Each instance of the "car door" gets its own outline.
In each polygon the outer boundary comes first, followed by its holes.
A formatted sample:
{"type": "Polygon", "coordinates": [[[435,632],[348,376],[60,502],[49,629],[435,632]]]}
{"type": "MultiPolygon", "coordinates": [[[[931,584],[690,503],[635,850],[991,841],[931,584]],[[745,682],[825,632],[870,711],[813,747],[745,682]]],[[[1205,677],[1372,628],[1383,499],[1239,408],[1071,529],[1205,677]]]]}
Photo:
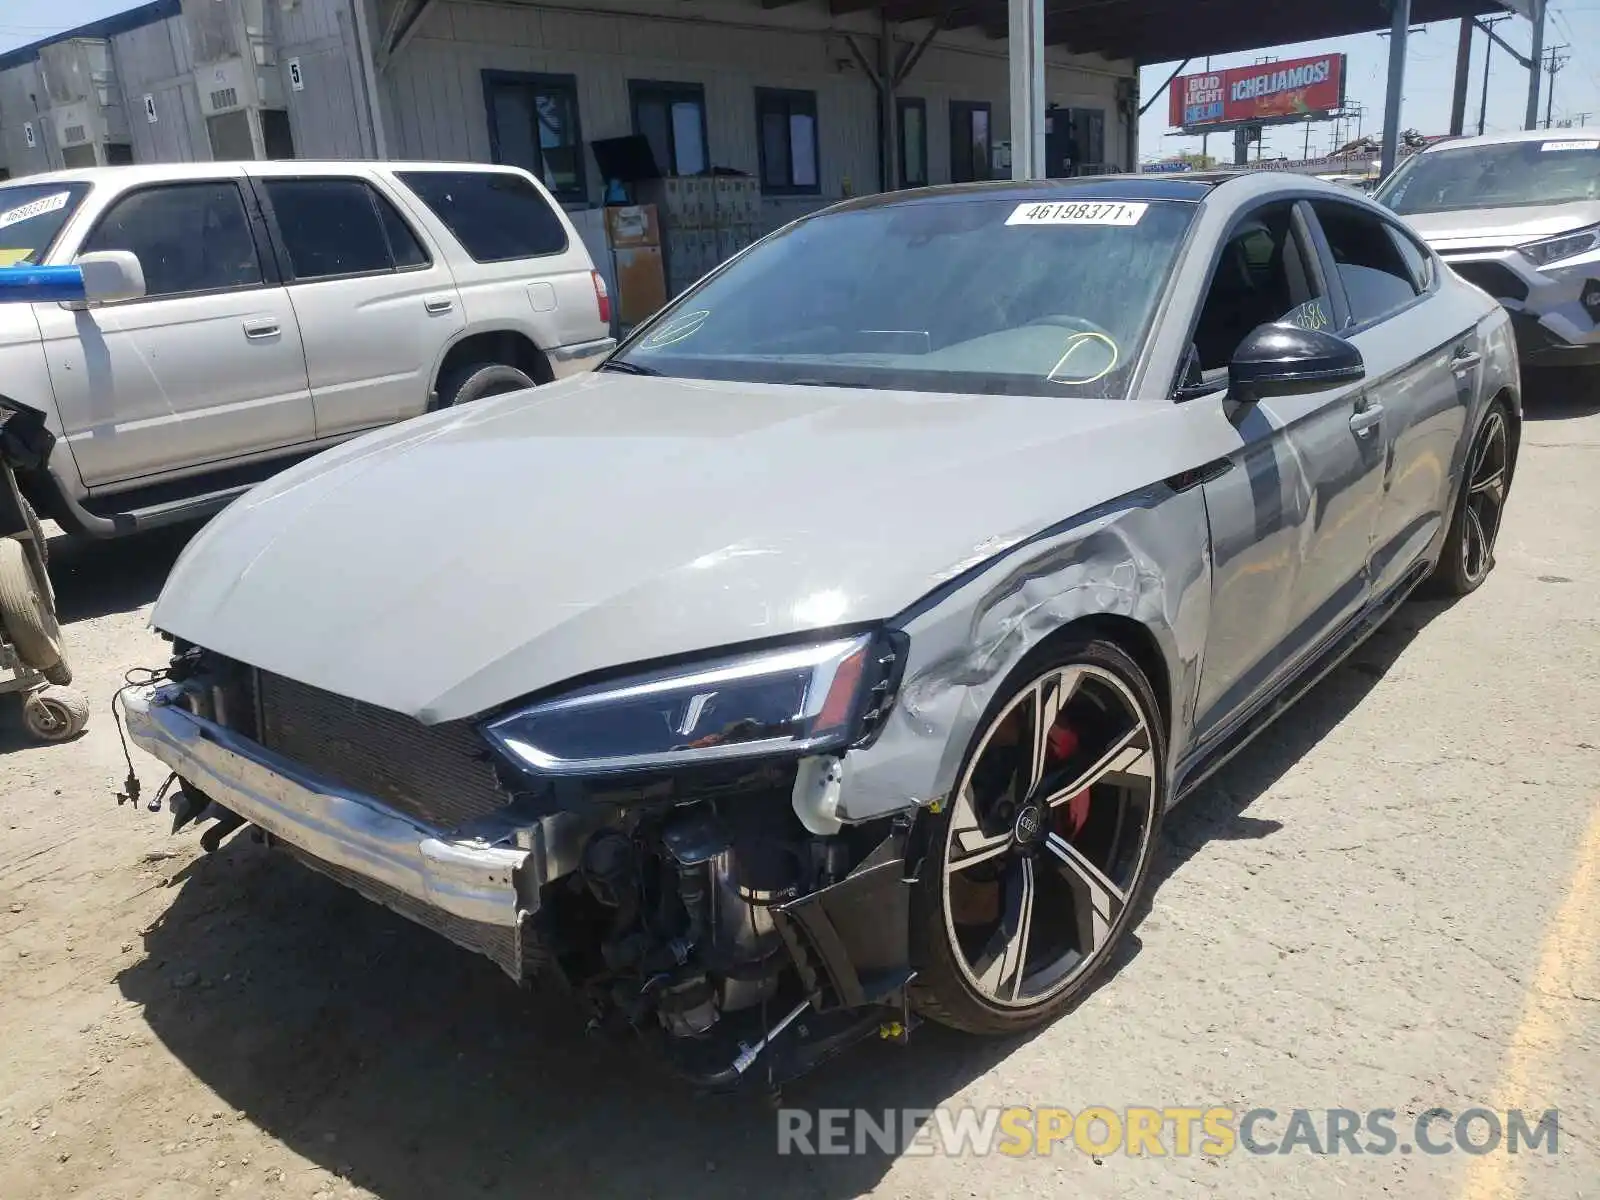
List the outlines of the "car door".
{"type": "Polygon", "coordinates": [[[1368,372],[1367,391],[1379,419],[1373,431],[1384,454],[1384,494],[1373,532],[1370,571],[1374,596],[1384,596],[1414,570],[1448,516],[1450,468],[1476,387],[1481,351],[1477,345],[1479,310],[1453,289],[1440,289],[1433,255],[1381,213],[1340,200],[1319,200],[1312,204],[1332,266],[1345,292],[1349,325],[1344,335],[1361,350],[1368,372]]]}
{"type": "Polygon", "coordinates": [[[358,177],[267,175],[254,178],[283,260],[289,295],[301,326],[319,439],[390,423],[422,413],[427,407],[434,369],[447,343],[466,325],[463,310],[449,266],[372,181],[358,177]]]}
{"type": "MultiPolygon", "coordinates": [[[[1211,619],[1196,706],[1196,739],[1202,742],[1251,708],[1323,638],[1365,603],[1371,537],[1382,494],[1382,456],[1372,437],[1361,434],[1368,399],[1362,385],[1345,383],[1247,403],[1220,390],[1203,402],[1216,403],[1234,427],[1238,445],[1225,464],[1216,464],[1204,486],[1214,556],[1211,619]]],[[[1240,225],[1256,248],[1233,249],[1238,232],[1226,243],[1195,327],[1202,381],[1225,377],[1234,346],[1259,325],[1279,319],[1314,328],[1333,328],[1342,321],[1342,300],[1329,283],[1309,211],[1302,203],[1282,202],[1246,215],[1240,225]],[[1276,246],[1265,258],[1259,228],[1265,226],[1276,246]]]]}
{"type": "Polygon", "coordinates": [[[139,299],[100,305],[39,304],[35,306],[65,438],[86,486],[106,489],[171,473],[184,473],[311,440],[313,420],[299,327],[239,173],[137,186],[113,199],[77,247],[60,249],[63,262],[75,253],[126,249],[140,258],[147,294],[139,299]]]}

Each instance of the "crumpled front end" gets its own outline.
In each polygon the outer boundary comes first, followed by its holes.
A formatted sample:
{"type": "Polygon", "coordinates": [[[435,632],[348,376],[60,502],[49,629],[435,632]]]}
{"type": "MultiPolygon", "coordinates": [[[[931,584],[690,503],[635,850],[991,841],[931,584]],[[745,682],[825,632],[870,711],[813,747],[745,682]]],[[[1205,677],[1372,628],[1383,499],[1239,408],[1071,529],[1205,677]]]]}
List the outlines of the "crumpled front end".
{"type": "Polygon", "coordinates": [[[702,1087],[739,1085],[759,1058],[765,1079],[790,1078],[857,1037],[909,1029],[906,854],[910,814],[817,834],[800,814],[821,811],[839,760],[816,756],[599,780],[568,777],[544,787],[494,751],[493,741],[468,721],[429,724],[194,648],[181,647],[163,681],[124,695],[131,739],[178,775],[174,825],[215,820],[203,840],[209,849],[244,824],[315,870],[500,965],[515,981],[557,980],[584,1002],[594,1023],[644,1032],[677,1072],[702,1087]]]}
{"type": "MultiPolygon", "coordinates": [[[[519,981],[534,975],[540,954],[527,919],[538,911],[542,886],[572,870],[583,839],[582,822],[568,813],[528,819],[500,803],[453,821],[446,806],[428,804],[426,797],[397,795],[388,803],[264,745],[226,723],[230,700],[236,712],[252,712],[245,691],[206,679],[163,683],[125,694],[126,726],[133,741],[177,773],[185,792],[173,804],[181,819],[210,803],[219,819],[251,824],[314,869],[495,962],[519,981]]],[[[390,762],[391,780],[404,773],[404,763],[390,762]]]]}

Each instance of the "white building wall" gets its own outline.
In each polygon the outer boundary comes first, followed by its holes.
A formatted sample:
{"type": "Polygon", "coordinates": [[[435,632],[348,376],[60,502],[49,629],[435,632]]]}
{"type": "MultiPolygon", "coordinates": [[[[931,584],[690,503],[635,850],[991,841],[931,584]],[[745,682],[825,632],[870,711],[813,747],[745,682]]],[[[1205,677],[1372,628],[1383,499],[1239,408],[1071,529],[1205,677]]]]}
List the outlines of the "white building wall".
{"type": "Polygon", "coordinates": [[[366,97],[361,82],[357,37],[349,0],[297,0],[293,6],[269,5],[269,18],[274,24],[277,59],[297,157],[331,159],[374,157],[375,152],[366,111],[366,97]],[[297,91],[291,84],[289,61],[298,60],[301,84],[297,91]]]}
{"type": "MultiPolygon", "coordinates": [[[[393,157],[488,160],[491,148],[481,72],[488,69],[576,76],[583,142],[632,133],[628,80],[698,83],[705,87],[711,163],[755,174],[759,170],[754,91],[759,86],[816,92],[822,197],[767,198],[764,203],[768,227],[831,200],[879,189],[876,89],[854,61],[843,34],[849,30],[875,63],[877,21],[869,16],[832,18],[822,6],[790,5],[770,10],[730,3],[635,0],[625,12],[560,7],[451,1],[436,4],[380,80],[393,157]]],[[[1007,44],[971,30],[941,35],[897,93],[926,101],[930,183],[949,181],[949,101],[989,101],[994,141],[1007,139],[1007,44]]],[[[1098,107],[1106,111],[1107,158],[1125,157],[1125,127],[1116,111],[1117,79],[1133,77],[1132,66],[1054,54],[1047,70],[1047,101],[1065,106],[1098,107]]],[[[603,184],[592,157],[586,154],[585,171],[590,204],[599,204],[603,184]]],[[[922,26],[909,26],[896,36],[902,45],[916,36],[922,26]]]]}
{"type": "Polygon", "coordinates": [[[0,165],[13,177],[60,168],[61,160],[47,116],[49,103],[38,61],[32,60],[0,71],[0,165]],[[33,147],[28,146],[28,128],[33,134],[33,147]]]}
{"type": "Polygon", "coordinates": [[[136,163],[211,161],[211,152],[193,80],[194,63],[186,27],[181,17],[173,17],[118,34],[111,39],[112,52],[125,109],[136,163]],[[146,95],[151,96],[157,118],[151,122],[143,100],[146,95]]]}

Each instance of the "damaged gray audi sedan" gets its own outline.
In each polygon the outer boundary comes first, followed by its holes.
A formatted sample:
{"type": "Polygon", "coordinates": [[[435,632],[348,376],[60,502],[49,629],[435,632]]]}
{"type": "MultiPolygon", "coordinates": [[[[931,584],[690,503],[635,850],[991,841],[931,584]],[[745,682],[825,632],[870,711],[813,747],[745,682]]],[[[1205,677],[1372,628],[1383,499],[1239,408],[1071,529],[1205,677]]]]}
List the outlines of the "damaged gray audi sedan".
{"type": "Polygon", "coordinates": [[[597,373],[435,414],[351,442],[283,474],[234,503],[184,551],[153,613],[176,653],[157,681],[125,698],[132,737],[178,775],[177,823],[211,819],[207,847],[245,823],[316,870],[490,958],[514,978],[564,980],[601,1024],[642,1031],[679,1071],[706,1088],[789,1078],[859,1036],[906,1037],[919,1016],[981,1034],[1032,1029],[1067,1009],[1124,938],[1146,899],[1162,816],[1424,583],[1465,595],[1489,573],[1520,434],[1519,379],[1506,313],[1451,273],[1395,216],[1346,189],[1285,177],[1215,175],[944,187],[855,200],[793,223],[724,265],[637,331],[597,373]]]}

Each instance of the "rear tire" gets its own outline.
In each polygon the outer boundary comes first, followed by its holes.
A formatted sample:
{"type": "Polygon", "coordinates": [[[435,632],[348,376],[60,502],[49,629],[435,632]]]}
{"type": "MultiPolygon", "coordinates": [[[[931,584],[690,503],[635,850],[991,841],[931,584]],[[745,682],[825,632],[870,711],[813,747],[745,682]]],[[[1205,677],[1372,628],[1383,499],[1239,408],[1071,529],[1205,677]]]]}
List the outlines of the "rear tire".
{"type": "Polygon", "coordinates": [[[42,587],[24,545],[15,537],[0,538],[0,622],[22,663],[39,671],[50,671],[62,664],[59,628],[48,591],[42,587]]]}
{"type": "Polygon", "coordinates": [[[919,1012],[942,1024],[975,1034],[1010,1035],[1043,1026],[1069,1009],[1113,957],[1144,902],[1165,803],[1165,746],[1159,704],[1141,668],[1118,646],[1102,639],[1078,637],[1041,648],[1016,668],[986,713],[942,811],[928,814],[928,852],[912,895],[910,936],[917,975],[909,991],[919,1012]]]}
{"type": "Polygon", "coordinates": [[[535,381],[520,369],[502,363],[476,363],[453,369],[440,383],[437,407],[447,408],[506,393],[529,389],[536,386],[535,381]]]}
{"type": "Polygon", "coordinates": [[[1505,402],[1497,400],[1490,408],[1471,444],[1441,557],[1425,585],[1425,593],[1440,597],[1463,597],[1479,589],[1494,566],[1494,551],[1511,480],[1512,470],[1510,427],[1505,402]]]}

